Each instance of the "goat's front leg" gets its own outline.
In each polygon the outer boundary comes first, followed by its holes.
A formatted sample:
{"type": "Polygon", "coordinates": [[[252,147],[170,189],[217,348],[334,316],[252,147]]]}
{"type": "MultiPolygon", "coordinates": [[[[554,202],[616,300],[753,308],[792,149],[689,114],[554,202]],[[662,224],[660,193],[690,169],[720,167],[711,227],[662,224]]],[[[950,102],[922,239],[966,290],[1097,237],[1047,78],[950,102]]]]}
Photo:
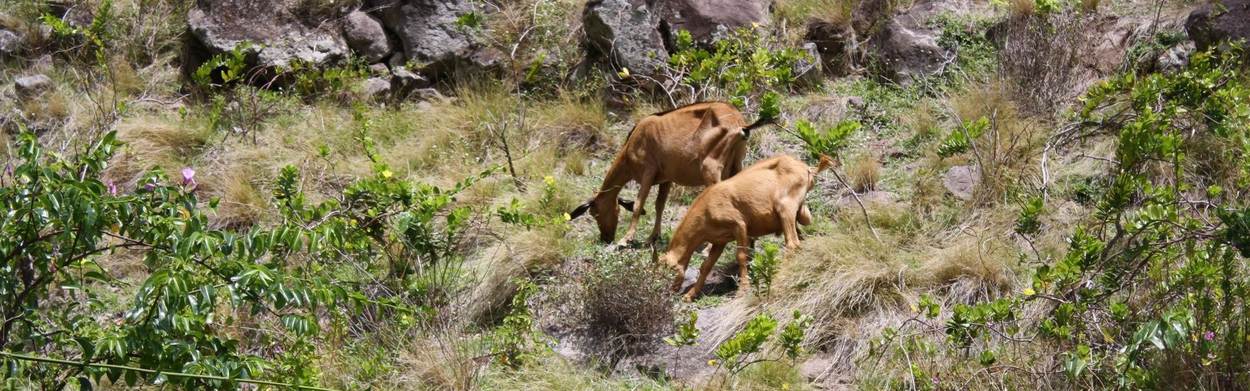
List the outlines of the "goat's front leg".
{"type": "Polygon", "coordinates": [[[711,249],[709,255],[703,262],[700,268],[699,275],[696,281],[689,291],[685,296],[685,301],[692,301],[699,293],[712,269],[722,253],[726,245],[724,242],[719,244],[714,244],[711,249]]]}
{"type": "Polygon", "coordinates": [[[661,234],[662,217],[666,202],[672,186],[672,182],[666,182],[659,185],[655,205],[654,226],[652,234],[648,239],[649,243],[653,244],[657,242],[661,234]]]}
{"type": "Polygon", "coordinates": [[[640,187],[632,214],[631,219],[626,232],[619,243],[622,246],[626,245],[633,241],[639,219],[644,210],[646,201],[649,194],[650,188],[653,184],[658,171],[653,167],[647,167],[640,179],[640,187]]]}

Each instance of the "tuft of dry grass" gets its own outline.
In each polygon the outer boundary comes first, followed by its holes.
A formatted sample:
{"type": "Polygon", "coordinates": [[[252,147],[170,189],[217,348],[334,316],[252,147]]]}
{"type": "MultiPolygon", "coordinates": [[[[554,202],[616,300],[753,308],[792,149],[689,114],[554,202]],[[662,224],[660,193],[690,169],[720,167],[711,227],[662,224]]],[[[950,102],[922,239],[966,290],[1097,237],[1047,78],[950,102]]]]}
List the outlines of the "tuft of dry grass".
{"type": "Polygon", "coordinates": [[[973,303],[980,300],[995,298],[1010,291],[1014,285],[1014,273],[1009,265],[1018,261],[1005,244],[995,239],[983,239],[967,236],[947,247],[936,251],[929,260],[911,274],[909,279],[918,284],[938,287],[945,292],[948,300],[961,303],[973,303]]]}
{"type": "Polygon", "coordinates": [[[906,282],[903,278],[907,266],[902,258],[905,254],[892,243],[884,243],[871,240],[867,231],[839,232],[826,236],[811,238],[803,242],[802,251],[786,255],[774,286],[781,288],[789,308],[799,310],[815,319],[809,340],[817,346],[825,346],[833,342],[841,332],[838,326],[843,319],[867,313],[902,308],[905,302],[904,289],[906,282]]]}
{"type": "Polygon", "coordinates": [[[1009,13],[1012,18],[1027,18],[1037,14],[1037,8],[1035,0],[1009,0],[1008,7],[1009,13]]]}
{"type": "Polygon", "coordinates": [[[846,0],[784,0],[778,2],[775,8],[775,12],[778,17],[791,23],[800,25],[805,24],[810,20],[815,19],[837,25],[844,25],[849,24],[856,1],[846,0]]]}
{"type": "Polygon", "coordinates": [[[217,195],[221,200],[215,216],[213,216],[214,223],[222,227],[234,229],[242,229],[253,226],[262,221],[270,207],[267,195],[256,187],[250,179],[257,176],[249,170],[242,169],[211,173],[203,183],[209,193],[217,195]]]}
{"type": "Polygon", "coordinates": [[[877,189],[877,185],[880,180],[882,167],[880,161],[874,156],[870,154],[862,154],[853,160],[847,168],[847,173],[850,178],[854,191],[862,193],[862,192],[873,191],[877,189]]]}
{"type": "Polygon", "coordinates": [[[980,204],[990,204],[1001,202],[1012,189],[1028,183],[1037,176],[1037,163],[1045,136],[1042,128],[1035,121],[1019,112],[1016,104],[1011,98],[1011,90],[1006,82],[990,82],[969,89],[963,93],[951,98],[951,107],[957,119],[962,122],[971,122],[985,117],[989,122],[989,128],[976,140],[968,152],[969,160],[980,168],[981,180],[974,194],[975,201],[980,204]]]}

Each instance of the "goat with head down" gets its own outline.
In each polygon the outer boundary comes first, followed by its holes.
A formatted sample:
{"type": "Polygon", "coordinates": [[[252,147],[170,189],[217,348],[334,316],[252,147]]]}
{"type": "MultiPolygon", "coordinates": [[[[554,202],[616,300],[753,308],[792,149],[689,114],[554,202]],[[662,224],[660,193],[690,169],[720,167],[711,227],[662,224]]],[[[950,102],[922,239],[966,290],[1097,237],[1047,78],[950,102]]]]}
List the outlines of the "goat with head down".
{"type": "Polygon", "coordinates": [[[738,245],[737,256],[740,272],[738,295],[742,295],[749,287],[747,262],[754,238],[772,234],[783,234],[787,250],[797,249],[800,245],[797,224],[811,224],[811,215],[804,203],[805,196],[814,184],[815,175],[833,165],[832,159],[823,156],[818,167],[813,168],[793,157],[782,155],[758,162],[735,176],[710,187],[697,197],[677,228],[667,250],[659,260],[668,266],[674,268],[677,274],[672,286],[674,292],[680,290],[690,257],[697,247],[705,243],[711,243],[710,250],[700,269],[698,278],[685,297],[690,300],[697,296],[712,268],[728,243],[734,240],[738,245]]]}
{"type": "Polygon", "coordinates": [[[695,186],[712,185],[732,176],[741,170],[743,160],[746,154],[746,142],[751,130],[772,122],[763,120],[747,126],[741,113],[731,105],[721,102],[703,102],[689,105],[643,118],[630,132],[624,145],[606,174],[600,190],[589,200],[572,211],[569,216],[576,218],[588,212],[596,219],[602,243],[610,243],[614,240],[619,220],[618,205],[632,212],[630,223],[620,243],[624,244],[633,240],[639,218],[644,212],[644,207],[652,186],[657,186],[655,223],[649,242],[658,240],[664,206],[672,185],[695,186]],[[632,180],[640,183],[636,204],[619,198],[620,190],[632,180]]]}

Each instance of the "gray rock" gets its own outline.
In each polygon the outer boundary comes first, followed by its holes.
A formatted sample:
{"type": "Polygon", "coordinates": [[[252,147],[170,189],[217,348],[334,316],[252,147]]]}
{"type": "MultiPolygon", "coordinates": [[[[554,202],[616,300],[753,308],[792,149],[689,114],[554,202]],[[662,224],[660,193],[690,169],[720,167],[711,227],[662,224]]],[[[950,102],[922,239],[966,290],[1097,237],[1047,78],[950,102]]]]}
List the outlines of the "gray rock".
{"type": "Polygon", "coordinates": [[[357,10],[349,13],[344,17],[343,24],[344,35],[350,48],[370,63],[376,63],[387,59],[393,49],[383,26],[380,21],[362,11],[357,10]]]}
{"type": "Polygon", "coordinates": [[[873,40],[871,48],[881,67],[880,71],[881,75],[901,84],[906,84],[916,79],[939,71],[950,55],[937,44],[937,33],[933,31],[903,22],[896,19],[887,23],[880,33],[873,40]]]}
{"type": "Polygon", "coordinates": [[[382,98],[389,94],[392,88],[392,84],[390,80],[380,77],[372,77],[365,80],[362,84],[362,89],[365,96],[374,99],[382,98]]]}
{"type": "Polygon", "coordinates": [[[668,62],[668,53],[665,49],[662,37],[658,29],[659,19],[644,0],[592,0],[585,6],[582,19],[586,42],[591,57],[607,61],[616,70],[623,68],[629,69],[631,73],[656,77],[668,62]]]}
{"type": "Polygon", "coordinates": [[[1154,69],[1158,71],[1177,71],[1182,69],[1188,65],[1189,59],[1196,49],[1195,42],[1188,41],[1171,48],[1160,55],[1155,61],[1154,69]]]}
{"type": "Polygon", "coordinates": [[[431,88],[420,88],[413,91],[412,96],[417,100],[431,102],[444,102],[447,98],[442,95],[437,89],[431,88]]]}
{"type": "Polygon", "coordinates": [[[943,185],[954,196],[962,200],[972,200],[975,189],[981,180],[979,170],[975,166],[965,165],[951,167],[943,176],[943,185]]]}
{"type": "Polygon", "coordinates": [[[14,81],[14,89],[19,99],[26,99],[43,94],[53,88],[53,82],[48,76],[41,74],[19,77],[14,81]]]}
{"type": "Polygon", "coordinates": [[[1197,49],[1205,50],[1222,42],[1230,42],[1239,39],[1250,40],[1250,0],[1224,0],[1217,2],[1203,4],[1191,12],[1185,22],[1185,28],[1190,38],[1195,42],[1197,49]]]}
{"type": "Polygon", "coordinates": [[[657,2],[657,7],[661,11],[659,14],[671,36],[675,36],[676,31],[687,30],[695,40],[703,41],[715,38],[719,33],[757,24],[766,26],[769,22],[773,0],[665,0],[657,2]]]}
{"type": "Polygon", "coordinates": [[[393,76],[391,79],[391,88],[394,94],[401,99],[405,98],[418,88],[423,88],[429,85],[429,80],[411,71],[405,65],[399,65],[391,67],[391,72],[393,76]]]}
{"type": "Polygon", "coordinates": [[[378,76],[384,76],[390,74],[390,68],[386,64],[382,63],[376,63],[378,64],[373,64],[368,67],[371,75],[378,76]]]}
{"type": "Polygon", "coordinates": [[[424,74],[437,77],[449,76],[459,72],[472,72],[495,69],[499,64],[502,55],[479,44],[472,34],[472,28],[462,26],[458,22],[461,16],[474,12],[482,12],[475,9],[472,2],[465,0],[380,0],[376,6],[385,26],[395,33],[401,43],[406,59],[421,65],[419,71],[424,74]]]}
{"type": "Polygon", "coordinates": [[[22,36],[12,31],[0,29],[0,58],[17,54],[21,50],[24,40],[22,36]]]}
{"type": "Polygon", "coordinates": [[[346,57],[348,49],[337,27],[308,25],[295,14],[293,3],[280,0],[201,0],[188,13],[188,24],[193,35],[212,53],[230,52],[244,42],[250,42],[253,46],[248,50],[255,54],[256,65],[268,67],[285,66],[293,61],[298,60],[318,65],[332,64],[346,57]]]}
{"type": "Polygon", "coordinates": [[[854,46],[856,34],[849,26],[833,24],[822,20],[815,19],[808,24],[804,39],[814,43],[823,63],[824,70],[835,76],[844,76],[849,74],[854,64],[851,48],[854,46]]]}
{"type": "Polygon", "coordinates": [[[799,47],[807,56],[795,62],[791,71],[798,81],[809,84],[814,84],[819,83],[822,78],[821,55],[817,48],[817,44],[811,42],[807,42],[799,47]]]}
{"type": "MultiPolygon", "coordinates": [[[[897,202],[898,198],[897,194],[885,191],[868,191],[863,193],[857,194],[860,200],[866,207],[870,208],[876,205],[887,205],[897,202]]],[[[851,208],[858,211],[859,206],[854,196],[848,194],[837,201],[836,205],[838,209],[842,209],[851,208]]]]}

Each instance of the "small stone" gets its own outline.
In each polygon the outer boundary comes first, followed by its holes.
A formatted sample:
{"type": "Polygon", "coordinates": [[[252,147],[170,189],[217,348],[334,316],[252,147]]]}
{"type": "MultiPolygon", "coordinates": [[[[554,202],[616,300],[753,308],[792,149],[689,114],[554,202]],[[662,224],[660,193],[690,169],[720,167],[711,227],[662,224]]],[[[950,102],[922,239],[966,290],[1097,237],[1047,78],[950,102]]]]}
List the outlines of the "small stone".
{"type": "Polygon", "coordinates": [[[10,56],[16,54],[21,49],[22,43],[22,37],[16,33],[8,30],[4,30],[0,29],[0,57],[10,56]]]}
{"type": "Polygon", "coordinates": [[[972,199],[976,187],[981,180],[979,171],[976,167],[968,165],[953,166],[944,174],[943,181],[944,187],[953,195],[957,198],[966,201],[972,199]]]}
{"type": "Polygon", "coordinates": [[[378,64],[373,64],[369,66],[370,74],[377,76],[386,76],[390,74],[390,70],[388,66],[383,63],[376,63],[378,64]]]}
{"type": "Polygon", "coordinates": [[[365,80],[363,83],[363,92],[366,97],[375,99],[382,98],[389,94],[392,88],[392,82],[386,78],[378,77],[373,77],[365,80]]]}
{"type": "Polygon", "coordinates": [[[48,76],[41,74],[20,77],[15,80],[15,92],[20,99],[25,99],[39,95],[51,89],[53,85],[52,81],[48,76]]]}

